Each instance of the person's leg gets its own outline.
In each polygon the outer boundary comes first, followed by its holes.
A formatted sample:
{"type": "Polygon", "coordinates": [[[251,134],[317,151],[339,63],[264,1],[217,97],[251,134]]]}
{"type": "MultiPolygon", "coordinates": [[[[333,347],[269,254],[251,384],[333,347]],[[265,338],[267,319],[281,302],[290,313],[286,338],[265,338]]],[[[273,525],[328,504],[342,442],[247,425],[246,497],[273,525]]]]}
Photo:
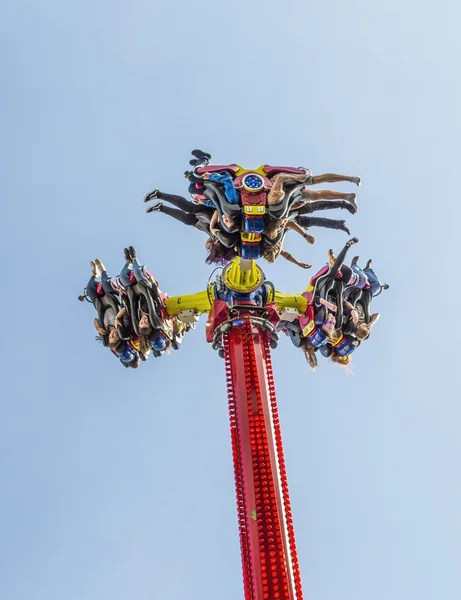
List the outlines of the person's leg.
{"type": "Polygon", "coordinates": [[[337,192],[330,190],[318,190],[316,191],[307,189],[303,189],[301,193],[302,193],[302,199],[311,201],[326,200],[346,200],[350,202],[354,202],[356,195],[355,193],[345,193],[337,192]]]}
{"type": "Polygon", "coordinates": [[[137,257],[135,257],[132,264],[133,266],[133,271],[135,278],[137,282],[144,282],[149,281],[145,273],[145,268],[144,266],[139,264],[137,257]]]}
{"type": "Polygon", "coordinates": [[[341,269],[348,251],[351,246],[359,241],[358,238],[354,237],[348,241],[344,247],[340,252],[336,258],[334,263],[328,275],[329,278],[334,279],[338,274],[341,269]]]}
{"type": "Polygon", "coordinates": [[[352,263],[351,266],[352,271],[357,277],[357,281],[354,286],[360,289],[363,289],[369,281],[367,275],[356,263],[352,263]]]}
{"type": "Polygon", "coordinates": [[[345,181],[354,183],[359,186],[361,182],[360,177],[354,177],[342,175],[331,173],[325,173],[327,174],[312,176],[309,181],[310,184],[315,185],[323,183],[330,183],[341,182],[345,181]]]}
{"type": "Polygon", "coordinates": [[[306,214],[314,212],[321,210],[340,209],[344,209],[348,210],[352,214],[356,214],[358,207],[355,201],[351,202],[344,200],[324,200],[322,201],[309,201],[303,206],[295,210],[300,214],[306,214]]]}
{"type": "Polygon", "coordinates": [[[283,185],[285,182],[292,181],[302,182],[306,181],[307,174],[294,174],[282,173],[275,176],[272,180],[272,185],[271,189],[268,194],[267,199],[267,204],[272,205],[280,203],[285,195],[283,185]]]}
{"type": "Polygon", "coordinates": [[[114,293],[114,288],[112,287],[111,278],[107,273],[108,272],[104,270],[101,274],[101,279],[102,287],[105,293],[114,293]]]}
{"type": "Polygon", "coordinates": [[[120,273],[119,277],[120,281],[124,287],[128,287],[131,285],[130,274],[131,270],[132,272],[132,266],[131,262],[126,262],[120,273]]]}
{"type": "Polygon", "coordinates": [[[86,293],[89,299],[93,302],[99,295],[97,292],[97,288],[98,282],[96,277],[92,276],[88,283],[86,287],[86,293]]]}
{"type": "Polygon", "coordinates": [[[182,196],[178,195],[170,194],[162,192],[159,190],[155,190],[149,194],[145,198],[145,202],[152,200],[163,200],[169,203],[183,211],[188,212],[193,212],[193,208],[195,205],[182,196]]]}
{"type": "Polygon", "coordinates": [[[364,273],[368,279],[368,280],[370,284],[370,289],[372,293],[373,296],[379,293],[382,287],[382,285],[372,268],[366,268],[368,269],[364,269],[364,273]]]}
{"type": "MultiPolygon", "coordinates": [[[[159,211],[187,225],[194,226],[198,223],[197,218],[194,213],[188,212],[184,212],[184,211],[172,208],[162,205],[159,209],[159,211]]],[[[210,210],[206,206],[207,210],[210,210]]]]}
{"type": "Polygon", "coordinates": [[[300,226],[304,228],[315,227],[322,227],[332,229],[345,231],[346,233],[350,234],[349,230],[346,225],[344,220],[338,220],[326,218],[311,217],[303,216],[297,216],[296,221],[300,226]]]}

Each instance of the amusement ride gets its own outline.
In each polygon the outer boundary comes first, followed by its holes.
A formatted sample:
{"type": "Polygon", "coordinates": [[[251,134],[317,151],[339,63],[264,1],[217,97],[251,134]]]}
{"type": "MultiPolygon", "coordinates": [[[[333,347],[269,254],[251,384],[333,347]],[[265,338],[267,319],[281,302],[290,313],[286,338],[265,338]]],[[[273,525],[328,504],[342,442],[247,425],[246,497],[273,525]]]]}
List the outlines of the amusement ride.
{"type": "MultiPolygon", "coordinates": [[[[211,155],[195,150],[191,162],[193,169],[186,172],[192,197],[185,206],[195,218],[194,225],[208,235],[208,248],[220,246],[216,261],[223,269],[201,292],[169,297],[161,291],[153,275],[137,261],[136,250],[131,246],[125,249],[126,267],[118,278],[110,278],[99,258],[92,263],[92,277],[80,299],[92,301],[97,314],[95,325],[102,343],[127,367],[137,367],[151,355],[158,357],[177,349],[203,313],[207,314],[206,339],[224,360],[237,507],[237,515],[245,600],[302,600],[302,589],[270,351],[278,347],[280,334],[285,333],[297,347],[304,351],[310,365],[317,366],[316,354],[333,357],[341,364],[347,364],[351,353],[367,339],[379,315],[371,314],[371,299],[389,286],[380,284],[369,263],[365,269],[358,268],[358,257],[353,258],[351,268],[343,263],[347,252],[359,239],[351,237],[337,257],[330,251],[329,261],[310,280],[308,287],[301,293],[281,292],[266,277],[257,261],[262,257],[264,245],[269,243],[280,254],[285,235],[306,204],[306,185],[315,185],[316,181],[307,169],[264,165],[251,171],[238,165],[210,165],[211,155]],[[264,236],[270,219],[278,224],[271,238],[264,236]],[[280,191],[272,203],[270,194],[279,177],[280,191]]],[[[162,198],[157,190],[146,197],[146,201],[162,198]]],[[[359,178],[345,178],[359,185],[359,178]]]]}

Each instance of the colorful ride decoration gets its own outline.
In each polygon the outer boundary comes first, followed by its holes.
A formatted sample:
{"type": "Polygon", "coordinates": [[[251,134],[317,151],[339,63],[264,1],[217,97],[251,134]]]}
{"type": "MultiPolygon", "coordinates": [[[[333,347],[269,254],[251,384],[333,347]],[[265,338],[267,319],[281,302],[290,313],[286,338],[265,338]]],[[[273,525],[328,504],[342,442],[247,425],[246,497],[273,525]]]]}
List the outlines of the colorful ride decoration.
{"type": "MultiPolygon", "coordinates": [[[[239,249],[239,254],[242,258],[250,260],[260,258],[262,237],[264,230],[266,214],[271,214],[271,209],[267,204],[267,195],[273,185],[269,178],[281,173],[306,174],[306,179],[309,173],[305,168],[275,167],[268,165],[263,165],[254,170],[248,170],[236,164],[230,165],[209,165],[198,168],[196,172],[198,176],[208,173],[228,172],[234,176],[234,185],[239,194],[240,200],[239,213],[241,210],[240,238],[236,243],[239,249]]],[[[220,209],[230,217],[236,216],[236,205],[231,205],[226,213],[226,203],[221,196],[220,209]]],[[[272,209],[280,216],[280,206],[272,209]]],[[[297,192],[303,187],[302,183],[295,186],[297,192]]],[[[209,188],[210,184],[205,182],[205,187],[209,188]]]]}

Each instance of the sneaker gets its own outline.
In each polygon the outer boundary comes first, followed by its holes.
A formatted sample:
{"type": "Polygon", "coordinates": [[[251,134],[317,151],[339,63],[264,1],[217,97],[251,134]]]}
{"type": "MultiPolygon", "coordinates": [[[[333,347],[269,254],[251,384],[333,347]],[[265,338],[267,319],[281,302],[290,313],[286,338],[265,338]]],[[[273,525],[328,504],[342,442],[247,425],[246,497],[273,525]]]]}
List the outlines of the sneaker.
{"type": "Polygon", "coordinates": [[[355,237],[351,239],[345,245],[349,248],[353,245],[359,242],[359,239],[356,237],[355,237]]]}
{"type": "Polygon", "coordinates": [[[128,248],[124,248],[124,253],[125,259],[127,263],[131,263],[132,261],[130,253],[128,248]]]}
{"type": "Polygon", "coordinates": [[[132,260],[134,260],[136,257],[136,250],[133,246],[129,246],[128,249],[132,260]]]}
{"type": "Polygon", "coordinates": [[[338,229],[343,231],[350,235],[350,231],[346,225],[344,220],[340,220],[339,222],[338,229]]]}
{"type": "Polygon", "coordinates": [[[370,269],[372,265],[372,259],[369,259],[366,264],[365,269],[370,269]]]}
{"type": "Polygon", "coordinates": [[[207,158],[209,161],[212,158],[210,154],[197,149],[196,149],[191,152],[191,153],[194,157],[198,159],[203,158],[207,158]]]}
{"type": "Polygon", "coordinates": [[[106,269],[104,265],[100,259],[98,258],[96,258],[94,262],[97,268],[101,273],[106,271],[106,269]]]}
{"type": "Polygon", "coordinates": [[[336,257],[332,249],[329,249],[328,252],[329,261],[332,266],[335,263],[336,259],[336,257]]]}
{"type": "Polygon", "coordinates": [[[357,204],[356,195],[354,194],[349,194],[350,199],[345,201],[348,203],[343,207],[347,210],[353,215],[359,210],[359,205],[357,204]]]}
{"type": "Polygon", "coordinates": [[[359,187],[361,184],[361,178],[359,177],[355,177],[354,180],[355,184],[359,187]]]}
{"type": "Polygon", "coordinates": [[[159,193],[160,193],[158,189],[154,189],[154,190],[147,194],[144,198],[144,202],[147,202],[154,199],[157,199],[159,193]]]}
{"type": "Polygon", "coordinates": [[[356,266],[357,266],[359,260],[359,256],[355,256],[352,260],[351,263],[351,267],[356,266]]]}
{"type": "Polygon", "coordinates": [[[90,261],[90,265],[92,273],[93,276],[97,278],[98,277],[101,275],[100,271],[98,267],[94,261],[90,261]]]}
{"type": "Polygon", "coordinates": [[[161,209],[163,205],[161,202],[159,202],[151,206],[146,209],[146,213],[156,212],[160,212],[161,209]]]}

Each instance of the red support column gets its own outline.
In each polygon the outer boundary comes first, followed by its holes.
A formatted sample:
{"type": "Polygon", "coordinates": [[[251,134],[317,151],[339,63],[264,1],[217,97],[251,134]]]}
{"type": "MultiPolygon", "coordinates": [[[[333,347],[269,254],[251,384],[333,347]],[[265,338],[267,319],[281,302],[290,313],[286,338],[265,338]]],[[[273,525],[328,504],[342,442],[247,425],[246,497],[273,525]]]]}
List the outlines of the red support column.
{"type": "Polygon", "coordinates": [[[255,326],[242,314],[244,323],[241,327],[234,327],[223,336],[229,406],[232,447],[234,466],[245,600],[302,600],[302,592],[288,489],[270,354],[269,334],[255,326]]]}

